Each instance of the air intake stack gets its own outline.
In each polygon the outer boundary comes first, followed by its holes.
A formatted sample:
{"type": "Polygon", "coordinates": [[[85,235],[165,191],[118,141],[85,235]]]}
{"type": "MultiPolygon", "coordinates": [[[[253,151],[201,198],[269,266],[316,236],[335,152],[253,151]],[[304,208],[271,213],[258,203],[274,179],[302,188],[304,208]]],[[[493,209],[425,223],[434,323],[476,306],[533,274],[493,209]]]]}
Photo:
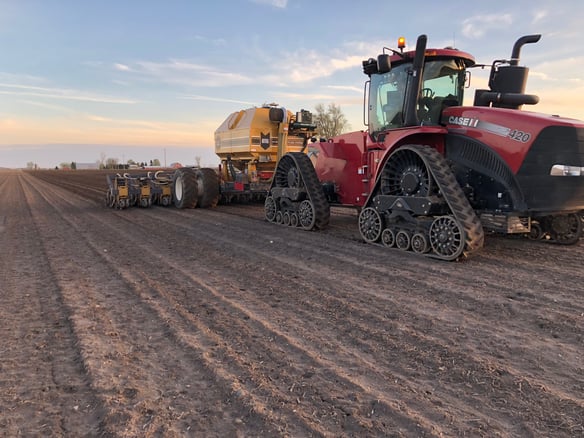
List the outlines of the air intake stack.
{"type": "Polygon", "coordinates": [[[542,36],[537,34],[524,36],[518,39],[514,44],[510,60],[495,60],[492,65],[489,81],[490,90],[476,90],[474,106],[490,106],[502,108],[516,109],[520,109],[523,104],[533,105],[539,103],[539,97],[535,95],[524,94],[526,84],[529,71],[528,67],[518,66],[522,46],[528,43],[537,43],[542,36]]]}

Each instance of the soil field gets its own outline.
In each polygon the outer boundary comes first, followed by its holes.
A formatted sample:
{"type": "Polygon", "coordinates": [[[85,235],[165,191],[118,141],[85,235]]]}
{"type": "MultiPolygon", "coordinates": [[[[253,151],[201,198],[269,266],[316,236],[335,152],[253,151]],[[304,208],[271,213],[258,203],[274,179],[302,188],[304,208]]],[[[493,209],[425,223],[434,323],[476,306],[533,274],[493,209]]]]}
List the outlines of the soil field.
{"type": "Polygon", "coordinates": [[[355,212],[334,210],[328,231],[306,232],[266,223],[261,205],[221,205],[214,209],[182,210],[160,207],[113,210],[103,206],[106,183],[104,173],[88,171],[0,171],[0,436],[223,437],[580,437],[584,436],[584,244],[564,246],[488,235],[482,253],[464,262],[443,262],[363,243],[358,236],[355,212]]]}

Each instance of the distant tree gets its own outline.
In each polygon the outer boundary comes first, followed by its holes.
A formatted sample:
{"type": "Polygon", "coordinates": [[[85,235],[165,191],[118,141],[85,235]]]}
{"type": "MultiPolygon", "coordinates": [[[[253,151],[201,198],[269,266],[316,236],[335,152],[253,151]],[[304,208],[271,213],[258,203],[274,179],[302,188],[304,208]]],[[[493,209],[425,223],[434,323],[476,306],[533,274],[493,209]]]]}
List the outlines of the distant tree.
{"type": "Polygon", "coordinates": [[[201,156],[195,156],[195,166],[199,168],[201,167],[201,156]]]}
{"type": "Polygon", "coordinates": [[[118,159],[116,158],[107,158],[105,161],[105,168],[109,169],[113,169],[117,168],[118,163],[118,159]]]}
{"type": "Polygon", "coordinates": [[[160,160],[156,158],[157,159],[151,160],[151,165],[154,166],[159,166],[157,167],[161,166],[160,160]]]}
{"type": "Polygon", "coordinates": [[[68,170],[71,169],[70,165],[72,164],[68,162],[62,162],[64,163],[60,163],[60,165],[58,167],[64,170],[68,170]]]}
{"type": "Polygon", "coordinates": [[[76,162],[71,162],[70,168],[73,170],[76,170],[76,162]]]}
{"type": "Polygon", "coordinates": [[[33,170],[35,167],[35,163],[33,162],[27,162],[27,166],[26,166],[28,170],[33,170]]]}
{"type": "Polygon", "coordinates": [[[127,162],[127,164],[131,166],[136,165],[136,162],[132,159],[128,159],[127,162]]]}
{"type": "Polygon", "coordinates": [[[341,134],[351,128],[348,121],[342,112],[340,106],[336,105],[333,102],[326,107],[320,103],[315,106],[315,110],[313,115],[314,119],[313,120],[317,125],[318,132],[321,137],[330,138],[341,134]]]}

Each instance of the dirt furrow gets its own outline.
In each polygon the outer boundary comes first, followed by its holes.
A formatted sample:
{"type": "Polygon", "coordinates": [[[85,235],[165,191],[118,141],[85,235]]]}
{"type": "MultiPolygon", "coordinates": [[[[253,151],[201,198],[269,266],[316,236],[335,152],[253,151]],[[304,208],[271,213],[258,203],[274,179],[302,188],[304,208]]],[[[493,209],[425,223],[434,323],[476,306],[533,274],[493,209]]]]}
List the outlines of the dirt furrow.
{"type": "MultiPolygon", "coordinates": [[[[92,298],[75,299],[88,305],[104,303],[107,310],[86,319],[120,333],[113,341],[114,351],[124,353],[128,344],[144,347],[139,334],[150,327],[161,332],[149,341],[162,352],[188,358],[224,398],[216,403],[227,412],[205,423],[209,428],[247,433],[269,430],[279,435],[377,436],[381,435],[576,436],[584,432],[581,420],[584,415],[582,358],[584,329],[584,299],[575,286],[584,280],[579,261],[584,253],[581,245],[566,247],[488,236],[484,252],[464,263],[443,263],[359,242],[355,212],[333,212],[328,232],[309,233],[265,223],[261,206],[224,205],[212,210],[134,209],[123,211],[103,209],[92,191],[69,187],[85,199],[46,184],[39,189],[57,214],[47,220],[46,232],[52,219],[60,221],[57,233],[82,262],[73,272],[89,271],[91,284],[108,271],[115,293],[122,302],[101,292],[87,291],[82,281],[78,289],[92,298]],[[133,309],[146,319],[121,317],[133,309]],[[91,260],[100,267],[84,267],[91,260]],[[233,418],[241,418],[235,430],[233,418]]],[[[147,401],[156,413],[148,424],[142,414],[123,401],[117,417],[108,414],[106,424],[136,430],[175,432],[188,424],[180,420],[168,421],[156,411],[160,405],[147,401]]],[[[151,351],[141,359],[154,362],[147,370],[127,366],[128,381],[173,389],[162,374],[159,360],[151,351]]],[[[74,179],[82,187],[94,185],[101,177],[105,193],[105,176],[95,174],[95,181],[85,183],[77,172],[74,179]]],[[[168,363],[166,369],[189,375],[181,359],[179,364],[168,363]]],[[[111,358],[111,370],[119,370],[125,359],[111,358]]],[[[104,387],[105,370],[98,379],[104,387]]],[[[39,212],[50,207],[38,205],[39,212]]]]}
{"type": "MultiPolygon", "coordinates": [[[[419,344],[422,343],[428,343],[427,347],[430,351],[434,351],[441,346],[440,341],[433,337],[428,337],[425,342],[420,336],[412,338],[411,342],[419,344]]],[[[476,364],[474,366],[469,364],[469,368],[475,368],[478,370],[483,369],[482,374],[488,376],[492,380],[498,380],[497,376],[491,378],[493,365],[491,364],[484,365],[476,364]]],[[[502,374],[507,374],[511,376],[518,374],[517,370],[514,370],[513,367],[503,367],[499,372],[502,374]]],[[[314,308],[302,313],[304,315],[310,317],[310,314],[320,314],[322,315],[321,311],[327,311],[325,309],[314,308]]],[[[462,363],[472,362],[472,359],[460,354],[460,351],[457,358],[455,362],[462,363]]],[[[429,358],[420,358],[420,353],[416,353],[411,359],[414,363],[421,360],[423,361],[429,358]]],[[[194,233],[200,233],[205,234],[205,230],[201,226],[200,221],[197,225],[198,230],[194,233]]],[[[132,219],[133,222],[137,222],[141,223],[144,216],[142,213],[139,217],[132,219]]],[[[369,316],[371,317],[371,307],[367,310],[364,309],[364,313],[362,317],[367,319],[367,311],[369,312],[369,316]]],[[[187,228],[183,227],[183,229],[178,233],[181,234],[188,235],[189,232],[187,228]]],[[[457,356],[457,352],[455,350],[454,352],[450,351],[449,353],[451,357],[453,357],[452,361],[455,361],[454,357],[457,356]]],[[[441,358],[443,363],[447,363],[449,359],[445,354],[445,358],[441,358]]],[[[254,254],[254,258],[261,264],[261,258],[254,254]]],[[[570,398],[560,394],[556,394],[556,396],[561,398],[564,397],[568,400],[570,398]]],[[[447,369],[439,363],[435,368],[447,369]]],[[[455,393],[452,398],[460,398],[461,395],[455,393]]],[[[379,324],[384,324],[383,319],[379,319],[379,324]]],[[[448,349],[446,345],[442,345],[446,352],[448,349]]],[[[366,333],[363,335],[366,337],[370,337],[370,334],[366,333]]],[[[439,330],[438,326],[436,332],[443,333],[443,331],[439,330]]],[[[310,326],[310,318],[306,324],[306,325],[310,326]]],[[[532,383],[534,386],[538,384],[538,381],[532,383]]],[[[510,420],[509,423],[512,424],[514,420],[510,420]]],[[[333,291],[328,292],[333,296],[333,291]]],[[[480,405],[475,399],[475,404],[480,405]]],[[[345,300],[351,297],[343,297],[345,300]]],[[[358,292],[353,289],[353,293],[358,292]]],[[[450,327],[453,331],[454,331],[454,327],[450,327]]],[[[476,370],[472,372],[479,373],[476,370]]],[[[221,263],[220,259],[217,263],[221,263]]],[[[249,302],[249,298],[247,297],[247,301],[249,302]]],[[[294,311],[297,309],[292,309],[290,310],[294,311]]],[[[120,213],[121,216],[125,213],[120,213]]],[[[478,376],[477,380],[481,378],[478,376]]],[[[283,262],[282,265],[286,265],[283,262]]],[[[426,351],[423,348],[422,351],[426,351]]],[[[507,380],[513,380],[512,378],[507,380]]],[[[497,382],[493,383],[497,385],[497,382]]],[[[577,411],[578,407],[575,408],[577,411]]],[[[364,364],[359,364],[362,366],[364,364]]]]}
{"type": "MultiPolygon", "coordinates": [[[[142,300],[143,287],[139,277],[155,267],[148,265],[138,267],[145,270],[138,277],[138,282],[131,282],[116,273],[116,264],[132,266],[131,249],[126,248],[122,258],[104,257],[102,247],[95,242],[100,240],[86,221],[79,229],[72,219],[86,206],[76,207],[70,196],[60,195],[46,186],[35,186],[35,203],[44,213],[36,217],[44,236],[52,235],[50,261],[59,260],[56,274],[65,298],[72,310],[72,319],[81,347],[83,360],[93,381],[93,386],[100,395],[107,410],[104,426],[106,432],[128,436],[159,433],[169,436],[223,429],[230,434],[244,427],[243,419],[251,416],[243,405],[230,399],[231,394],[223,392],[221,387],[213,385],[213,375],[201,366],[203,351],[186,350],[180,345],[172,342],[170,321],[160,319],[147,302],[142,300]],[[71,244],[79,244],[84,242],[88,251],[71,259],[70,253],[71,244]],[[53,212],[49,213],[43,203],[50,205],[53,212]],[[52,225],[52,230],[42,230],[52,225]],[[54,227],[56,221],[60,226],[54,227]]],[[[250,427],[246,429],[257,434],[273,432],[271,426],[260,422],[261,428],[250,427]]],[[[110,246],[117,243],[103,238],[110,246]]],[[[251,425],[259,424],[256,419],[251,425]]]]}
{"type": "MultiPolygon", "coordinates": [[[[281,370],[286,367],[291,368],[294,356],[301,356],[296,361],[297,370],[291,370],[288,374],[290,381],[283,383],[285,374],[281,374],[278,384],[272,384],[273,379],[268,375],[267,379],[263,377],[261,373],[250,373],[248,369],[262,368],[262,357],[255,357],[239,359],[242,364],[236,373],[231,371],[231,375],[248,375],[254,386],[247,393],[263,393],[266,400],[270,400],[272,404],[281,405],[280,412],[285,410],[283,406],[291,405],[296,424],[303,408],[296,399],[299,397],[291,397],[289,388],[294,387],[298,375],[305,374],[305,368],[315,368],[311,363],[318,354],[318,350],[314,350],[308,355],[303,351],[299,341],[293,342],[273,327],[263,321],[264,316],[260,317],[248,314],[235,300],[227,299],[213,287],[207,285],[199,278],[193,276],[189,271],[174,265],[164,268],[165,259],[155,251],[161,247],[153,248],[146,244],[134,244],[135,251],[142,257],[157,260],[158,272],[164,273],[158,283],[154,284],[152,279],[156,278],[157,274],[153,273],[148,281],[148,290],[160,292],[155,301],[151,300],[160,309],[161,317],[170,319],[169,310],[163,310],[167,307],[180,314],[200,332],[210,331],[220,334],[211,339],[218,345],[213,349],[215,356],[219,355],[219,349],[224,350],[223,355],[228,358],[231,368],[238,362],[238,354],[229,344],[247,344],[247,349],[253,352],[258,351],[263,352],[264,359],[271,359],[271,366],[281,370]],[[191,281],[200,284],[199,291],[209,293],[219,299],[211,308],[207,297],[198,303],[198,295],[191,297],[194,303],[189,305],[187,310],[181,310],[181,304],[171,297],[171,293],[164,289],[169,289],[166,285],[172,277],[172,284],[179,284],[184,283],[175,274],[179,271],[191,281]],[[201,317],[198,313],[199,308],[206,309],[206,314],[213,313],[206,326],[201,327],[198,321],[201,317]],[[284,346],[291,344],[286,354],[278,353],[273,357],[269,357],[270,349],[274,350],[274,345],[284,346]],[[222,308],[226,304],[231,306],[230,311],[226,313],[222,308]],[[234,341],[234,337],[242,338],[241,342],[234,341]],[[197,314],[197,318],[191,317],[190,312],[197,314]],[[226,328],[230,329],[228,333],[224,333],[226,328]],[[174,274],[169,274],[170,268],[174,274]],[[161,307],[164,302],[169,303],[161,307]],[[227,320],[224,315],[229,315],[227,320]],[[265,346],[260,345],[265,342],[265,346]]],[[[112,239],[116,240],[124,236],[132,240],[136,239],[140,229],[135,222],[131,223],[133,231],[126,232],[111,226],[111,221],[103,223],[105,229],[99,232],[103,235],[112,235],[112,239]],[[121,235],[115,237],[116,232],[121,235]]],[[[323,434],[326,430],[314,421],[313,417],[321,411],[316,405],[312,405],[303,414],[308,420],[311,428],[323,434]]],[[[257,401],[257,396],[252,406],[261,411],[265,411],[257,401]]],[[[408,427],[416,429],[415,420],[407,420],[408,427]]],[[[213,365],[216,370],[222,370],[221,360],[213,365]]],[[[323,413],[319,422],[325,424],[327,413],[323,413]]],[[[337,384],[332,390],[338,391],[338,381],[343,379],[341,375],[336,378],[337,384]]],[[[181,322],[174,322],[172,326],[181,327],[185,325],[181,322]]],[[[317,401],[326,395],[315,395],[312,399],[317,401]]],[[[327,410],[335,409],[325,403],[321,402],[327,410]]],[[[95,215],[95,223],[104,221],[95,215]]],[[[360,388],[352,388],[353,394],[360,388]]],[[[349,415],[347,423],[353,420],[349,415]]],[[[375,399],[374,394],[370,394],[371,398],[375,399]]],[[[193,339],[192,333],[188,339],[193,339]]],[[[350,386],[356,383],[346,383],[350,386]]],[[[378,399],[383,395],[378,393],[378,399]]],[[[183,334],[182,339],[188,338],[183,334]]],[[[331,395],[325,397],[330,400],[331,395]]],[[[126,275],[132,276],[129,271],[126,275]]],[[[118,271],[124,270],[117,267],[118,271]]]]}
{"type": "Polygon", "coordinates": [[[0,339],[0,389],[0,427],[4,436],[68,436],[82,430],[91,435],[97,435],[101,429],[103,410],[100,399],[91,387],[91,380],[82,363],[79,341],[71,320],[72,312],[65,300],[56,275],[48,261],[51,248],[43,244],[44,231],[38,225],[29,205],[28,193],[22,187],[27,185],[19,174],[9,174],[2,184],[0,204],[6,207],[0,231],[0,269],[2,300],[0,308],[0,319],[2,323],[2,335],[0,339]]]}

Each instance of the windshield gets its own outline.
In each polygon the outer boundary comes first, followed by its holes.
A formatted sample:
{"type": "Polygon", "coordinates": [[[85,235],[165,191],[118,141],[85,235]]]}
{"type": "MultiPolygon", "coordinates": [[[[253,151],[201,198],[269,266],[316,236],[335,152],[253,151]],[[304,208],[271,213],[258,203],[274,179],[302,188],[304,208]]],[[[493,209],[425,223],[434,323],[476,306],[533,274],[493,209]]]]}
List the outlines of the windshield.
{"type": "MultiPolygon", "coordinates": [[[[430,61],[425,63],[421,90],[417,104],[417,112],[420,123],[426,125],[431,124],[436,125],[440,123],[440,116],[443,109],[448,106],[456,106],[462,104],[465,76],[464,65],[455,59],[430,61]]],[[[385,130],[399,128],[404,126],[404,113],[403,115],[405,93],[410,75],[411,64],[403,64],[397,66],[387,73],[372,75],[371,80],[369,107],[369,129],[372,135],[385,130]]]]}

